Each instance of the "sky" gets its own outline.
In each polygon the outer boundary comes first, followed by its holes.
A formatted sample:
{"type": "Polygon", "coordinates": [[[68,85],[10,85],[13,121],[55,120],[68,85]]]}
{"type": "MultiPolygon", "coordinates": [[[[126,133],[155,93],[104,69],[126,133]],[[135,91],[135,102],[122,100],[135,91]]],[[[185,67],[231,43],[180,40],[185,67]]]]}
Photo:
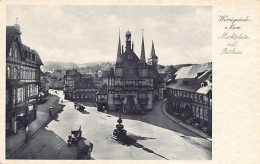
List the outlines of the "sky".
{"type": "Polygon", "coordinates": [[[166,65],[192,63],[203,63],[211,61],[211,39],[212,35],[211,14],[211,6],[78,6],[53,6],[11,5],[7,7],[7,14],[6,25],[14,25],[16,21],[18,17],[18,23],[21,27],[21,34],[22,43],[37,51],[39,53],[43,63],[47,61],[58,61],[80,63],[101,62],[106,61],[115,62],[116,58],[118,44],[119,28],[120,32],[121,43],[125,46],[125,34],[129,27],[134,45],[134,51],[139,58],[141,51],[142,28],[144,37],[146,59],[150,56],[153,39],[154,45],[159,64],[166,65]]]}

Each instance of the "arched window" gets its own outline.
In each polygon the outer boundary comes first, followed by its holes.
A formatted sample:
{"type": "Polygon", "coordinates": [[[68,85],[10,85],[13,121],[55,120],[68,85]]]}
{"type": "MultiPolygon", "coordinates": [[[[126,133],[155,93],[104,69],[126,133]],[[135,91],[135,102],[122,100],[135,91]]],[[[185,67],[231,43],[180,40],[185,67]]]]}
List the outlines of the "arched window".
{"type": "Polygon", "coordinates": [[[6,73],[6,78],[9,79],[11,78],[11,73],[10,68],[11,67],[7,66],[6,73]]]}
{"type": "Polygon", "coordinates": [[[13,79],[17,79],[17,68],[15,66],[13,74],[13,79]]]}

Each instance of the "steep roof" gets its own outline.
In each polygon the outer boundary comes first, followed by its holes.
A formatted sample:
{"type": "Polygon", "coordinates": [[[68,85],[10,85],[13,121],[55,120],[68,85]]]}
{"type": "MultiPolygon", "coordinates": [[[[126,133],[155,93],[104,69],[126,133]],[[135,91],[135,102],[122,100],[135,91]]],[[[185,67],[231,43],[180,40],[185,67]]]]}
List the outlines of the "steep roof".
{"type": "Polygon", "coordinates": [[[43,65],[42,61],[40,57],[40,56],[36,50],[33,50],[33,51],[36,56],[36,61],[39,65],[43,65]]]}
{"type": "Polygon", "coordinates": [[[71,69],[73,70],[66,70],[66,73],[65,78],[69,76],[74,77],[80,77],[82,74],[77,71],[76,69],[71,69]]]}
{"type": "Polygon", "coordinates": [[[16,34],[16,31],[13,26],[6,26],[6,51],[9,52],[9,50],[16,34]]]}
{"type": "Polygon", "coordinates": [[[100,95],[101,94],[108,94],[107,87],[107,85],[106,84],[102,85],[101,89],[96,93],[100,95]]]}
{"type": "Polygon", "coordinates": [[[87,78],[92,78],[94,77],[90,74],[82,74],[82,77],[87,78]]]}
{"type": "Polygon", "coordinates": [[[190,66],[184,67],[183,67],[176,72],[176,76],[177,75],[175,79],[192,78],[196,78],[198,76],[202,75],[204,73],[208,72],[212,70],[212,63],[210,62],[211,63],[199,64],[195,64],[190,66]]]}
{"type": "MultiPolygon", "coordinates": [[[[6,26],[6,51],[8,54],[11,47],[12,43],[13,42],[15,37],[17,36],[19,41],[21,42],[19,43],[23,43],[21,41],[20,35],[20,32],[16,32],[18,31],[13,27],[15,26],[6,26]]],[[[21,44],[21,47],[23,51],[29,51],[31,53],[35,54],[36,59],[36,63],[40,65],[43,65],[42,61],[40,57],[40,56],[36,50],[31,49],[25,45],[23,44],[21,44]]]]}
{"type": "Polygon", "coordinates": [[[114,71],[113,67],[111,67],[107,76],[108,77],[114,77],[114,71]]]}
{"type": "Polygon", "coordinates": [[[137,80],[139,79],[139,75],[138,68],[140,60],[139,59],[135,53],[131,50],[127,51],[125,51],[122,56],[123,72],[123,74],[122,79],[127,80],[137,80]],[[127,57],[130,56],[131,56],[131,58],[127,57]]]}
{"type": "MultiPolygon", "coordinates": [[[[180,90],[195,92],[200,91],[201,94],[202,90],[198,90],[201,88],[201,83],[206,81],[212,73],[212,71],[210,70],[199,77],[191,78],[187,78],[177,79],[167,86],[169,88],[180,90]]],[[[210,86],[209,86],[210,88],[212,87],[210,86]]]]}
{"type": "Polygon", "coordinates": [[[94,83],[93,78],[81,78],[77,81],[76,81],[75,85],[75,89],[91,89],[95,87],[94,83]]]}
{"type": "Polygon", "coordinates": [[[154,59],[158,59],[158,57],[156,55],[154,46],[154,42],[152,40],[152,47],[151,51],[150,58],[154,59]]]}
{"type": "Polygon", "coordinates": [[[154,77],[154,78],[159,76],[159,73],[155,66],[151,65],[148,65],[148,67],[149,75],[148,73],[149,77],[154,77]]]}
{"type": "Polygon", "coordinates": [[[102,76],[101,74],[101,78],[105,78],[109,75],[110,71],[103,71],[102,76]]]}

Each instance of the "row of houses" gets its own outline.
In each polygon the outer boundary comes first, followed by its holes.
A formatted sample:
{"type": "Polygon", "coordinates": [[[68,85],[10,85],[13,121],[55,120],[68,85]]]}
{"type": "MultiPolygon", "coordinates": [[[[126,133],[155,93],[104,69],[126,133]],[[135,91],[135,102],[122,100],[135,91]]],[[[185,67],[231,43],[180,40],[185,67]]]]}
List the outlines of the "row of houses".
{"type": "Polygon", "coordinates": [[[171,114],[181,119],[185,122],[189,124],[193,124],[197,127],[204,128],[204,132],[205,131],[211,134],[212,120],[212,63],[206,63],[201,65],[193,65],[186,67],[181,68],[176,74],[175,79],[170,82],[167,86],[166,96],[167,98],[167,111],[171,114]]]}

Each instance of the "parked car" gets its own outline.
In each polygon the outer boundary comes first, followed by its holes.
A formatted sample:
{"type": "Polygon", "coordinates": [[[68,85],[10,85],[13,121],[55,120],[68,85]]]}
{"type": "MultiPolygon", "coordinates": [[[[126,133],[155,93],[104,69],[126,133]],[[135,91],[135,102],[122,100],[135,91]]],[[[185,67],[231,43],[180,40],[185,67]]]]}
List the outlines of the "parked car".
{"type": "Polygon", "coordinates": [[[55,107],[49,107],[49,116],[52,116],[54,108],[55,107]]]}
{"type": "Polygon", "coordinates": [[[81,105],[79,105],[77,109],[78,111],[83,112],[85,109],[85,107],[81,105]]]}
{"type": "Polygon", "coordinates": [[[79,126],[74,126],[76,127],[73,127],[69,135],[68,136],[68,141],[67,139],[68,145],[75,144],[76,144],[81,137],[82,133],[81,128],[81,126],[77,127],[79,126]]]}
{"type": "Polygon", "coordinates": [[[201,127],[201,123],[200,119],[197,118],[192,124],[195,128],[200,128],[201,127]]]}
{"type": "Polygon", "coordinates": [[[211,135],[211,126],[207,123],[203,123],[201,127],[202,131],[206,132],[207,134],[211,135]]]}
{"type": "Polygon", "coordinates": [[[193,117],[192,117],[186,120],[187,125],[188,124],[191,125],[194,121],[195,120],[197,119],[193,117]]]}

